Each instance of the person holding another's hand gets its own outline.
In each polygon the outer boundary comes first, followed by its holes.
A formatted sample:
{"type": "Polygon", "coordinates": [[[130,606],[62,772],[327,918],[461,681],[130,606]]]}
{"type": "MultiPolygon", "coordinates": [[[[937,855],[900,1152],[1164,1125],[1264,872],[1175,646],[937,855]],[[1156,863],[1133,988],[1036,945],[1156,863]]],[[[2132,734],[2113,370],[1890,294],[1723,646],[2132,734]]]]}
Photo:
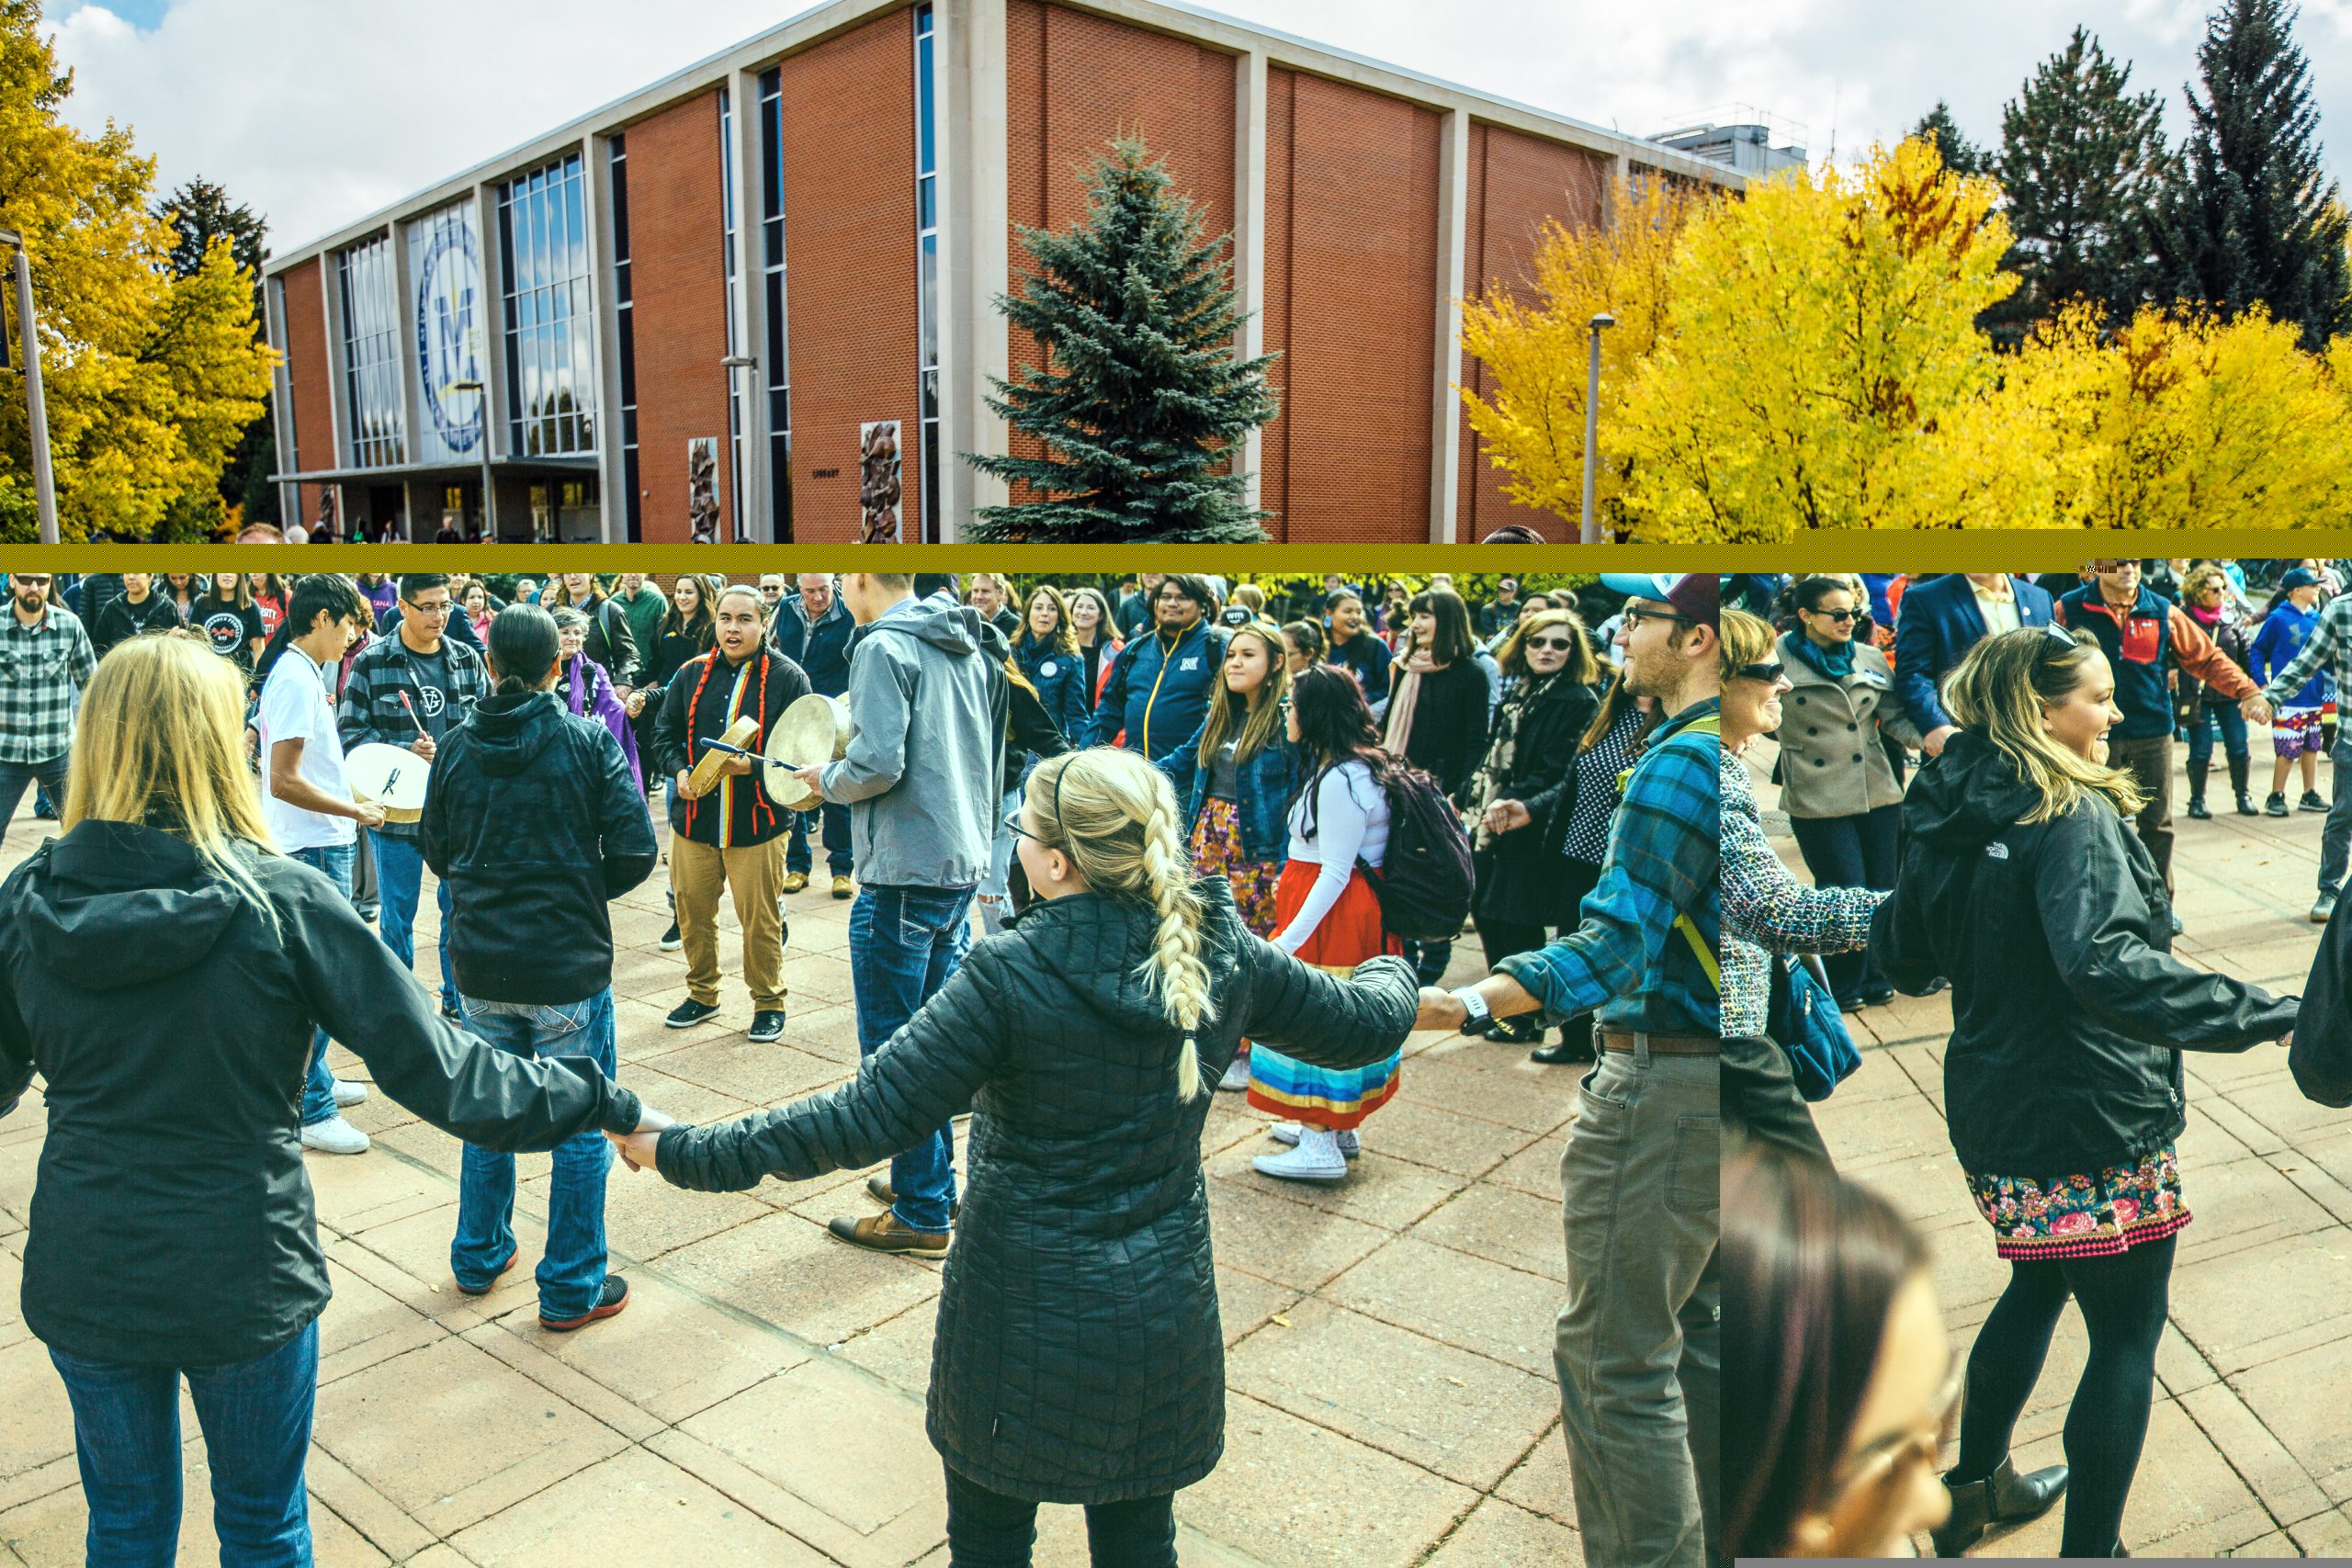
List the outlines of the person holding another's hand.
{"type": "Polygon", "coordinates": [[[1038,1501],[1086,1505],[1095,1562],[1154,1568],[1175,1563],[1172,1494],[1208,1474],[1222,1451],[1226,1390],[1200,1141],[1215,1082],[1246,1035],[1306,1060],[1343,1068],[1385,1058],[1410,1026],[1415,980],[1401,957],[1373,957],[1344,980],[1291,959],[1244,927],[1223,879],[1192,880],[1171,786],[1140,754],[1104,748],[1051,757],[1034,772],[1012,826],[1035,901],[1001,933],[976,945],[955,974],[844,1085],[726,1123],[616,1135],[628,1162],[697,1190],[747,1190],[771,1175],[797,1180],[886,1158],[970,1108],[969,1184],[944,1268],[927,1427],[946,1465],[950,1551],[957,1562],[1026,1563],[1038,1501]]]}

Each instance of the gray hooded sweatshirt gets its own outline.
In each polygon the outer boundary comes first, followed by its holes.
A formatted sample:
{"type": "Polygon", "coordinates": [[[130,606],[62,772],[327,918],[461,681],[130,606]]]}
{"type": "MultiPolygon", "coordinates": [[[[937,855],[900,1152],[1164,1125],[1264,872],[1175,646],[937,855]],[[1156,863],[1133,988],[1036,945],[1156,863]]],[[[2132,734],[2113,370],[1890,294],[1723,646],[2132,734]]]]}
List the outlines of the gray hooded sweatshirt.
{"type": "Polygon", "coordinates": [[[850,807],[854,854],[860,882],[872,886],[947,888],[977,886],[987,874],[1001,783],[1010,686],[1002,672],[1002,644],[984,633],[981,615],[943,592],[927,599],[903,601],[863,629],[852,649],[847,698],[854,731],[846,756],[826,766],[821,776],[825,799],[850,807]]]}

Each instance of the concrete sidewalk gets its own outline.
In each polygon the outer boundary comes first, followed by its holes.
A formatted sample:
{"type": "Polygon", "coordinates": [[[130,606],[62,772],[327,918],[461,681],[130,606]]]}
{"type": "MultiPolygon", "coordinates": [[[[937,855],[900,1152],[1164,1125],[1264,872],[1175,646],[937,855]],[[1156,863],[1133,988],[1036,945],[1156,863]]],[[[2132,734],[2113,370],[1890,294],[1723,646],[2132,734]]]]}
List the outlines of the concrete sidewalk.
{"type": "MultiPolygon", "coordinates": [[[[2301,1099],[2275,1044],[2236,1055],[2188,1054],[2188,1129],[2177,1145],[2190,1224],[2180,1234],[2153,1423],[2122,1530],[2126,1547],[2140,1555],[2344,1555],[2352,1552],[2352,1437],[2341,1416],[2352,1396],[2352,1118],[2301,1099]]],[[[1951,1024],[1948,993],[1849,1015],[1863,1065],[1814,1114],[1842,1170],[1884,1192],[1927,1235],[1955,1349],[1964,1354],[2008,1276],[1968,1194],[1943,1124],[1941,1056],[1951,1024]]],[[[2187,932],[2174,946],[2183,961],[2291,995],[2301,993],[2322,929],[2309,922],[2323,814],[2238,818],[2217,756],[2211,822],[2187,819],[2184,748],[2175,748],[2176,901],[2187,932]]],[[[2080,1314],[2070,1306],[2017,1437],[2019,1469],[2063,1462],[2060,1428],[2086,1351],[2080,1314]]],[[[1761,739],[1747,754],[1769,832],[1792,872],[1807,875],[1768,779],[1775,748],[1761,739]]],[[[2058,1552],[2060,1510],[1985,1540],[1973,1555],[2048,1557],[2058,1552]]],[[[2270,746],[2260,727],[2253,737],[2256,803],[2267,792],[2270,746]]],[[[2329,794],[2330,769],[2322,763],[2319,791],[2329,794]]]]}
{"type": "MultiPolygon", "coordinates": [[[[519,1266],[480,1301],[459,1295],[448,1272],[459,1145],[378,1094],[352,1113],[377,1145],[359,1157],[308,1156],[336,1296],[322,1319],[322,1366],[309,1483],[322,1564],[602,1563],[650,1554],[700,1564],[945,1564],[944,1479],[922,1425],[940,1271],[937,1264],[857,1252],[824,1234],[828,1216],[872,1213],[862,1172],[726,1195],[684,1192],[613,1164],[609,1243],[635,1298],[625,1314],[569,1337],[540,1330],[531,1274],[543,1235],[548,1156],[521,1156],[519,1266]]],[[[1531,1065],[1523,1049],[1427,1033],[1410,1042],[1400,1097],[1369,1122],[1355,1178],[1331,1190],[1260,1178],[1249,1159],[1276,1147],[1238,1095],[1219,1095],[1204,1140],[1229,1382],[1227,1448],[1216,1472],[1177,1498],[1186,1564],[1524,1565],[1580,1562],[1551,1363],[1553,1319],[1565,1295],[1557,1166],[1581,1070],[1531,1065]]],[[[685,1120],[721,1120],[840,1082],[858,1061],[843,903],[819,884],[789,899],[791,1019],[781,1044],[752,1045],[731,913],[725,916],[723,1013],[694,1031],[665,1030],[662,1014],[684,996],[684,956],[657,949],[667,918],[660,873],[614,910],[622,1077],[650,1101],[685,1120]]],[[[43,1122],[37,1093],[0,1126],[0,1565],[79,1563],[85,1519],[63,1387],[17,1314],[17,1280],[43,1122]]],[[[216,1561],[197,1426],[184,1411],[189,1468],[181,1562],[216,1561]]],[[[1079,1510],[1042,1511],[1041,1564],[1087,1561],[1079,1510]]],[[[56,829],[31,819],[29,798],[0,840],[0,875],[56,829]]],[[[1456,984],[1480,974],[1475,938],[1457,943],[1456,984]]],[[[434,914],[427,888],[418,967],[430,978],[434,914]]],[[[368,1077],[338,1046],[338,1073],[368,1077]]]]}

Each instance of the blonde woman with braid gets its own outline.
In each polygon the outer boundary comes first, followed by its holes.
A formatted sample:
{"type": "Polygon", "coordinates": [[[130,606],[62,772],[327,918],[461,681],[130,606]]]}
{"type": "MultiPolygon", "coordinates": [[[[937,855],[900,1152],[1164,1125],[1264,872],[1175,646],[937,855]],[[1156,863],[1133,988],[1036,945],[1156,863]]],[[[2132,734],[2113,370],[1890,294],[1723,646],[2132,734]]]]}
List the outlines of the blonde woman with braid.
{"type": "Polygon", "coordinates": [[[1417,993],[1409,964],[1377,957],[1345,979],[1295,962],[1245,929],[1222,878],[1192,879],[1176,798],[1165,777],[1136,753],[1100,748],[1048,759],[1034,772],[1012,824],[1035,901],[1003,933],[978,942],[951,979],[845,1085],[724,1124],[618,1139],[628,1162],[697,1190],[748,1190],[771,1174],[796,1180],[881,1160],[969,1107],[968,1185],[943,1281],[926,1426],[945,1463],[952,1562],[1027,1563],[1038,1502],[1085,1505],[1095,1562],[1157,1568],[1175,1562],[1171,1495],[1210,1472],[1223,1450],[1224,1358],[1199,1144],[1214,1083],[1245,1034],[1308,1061],[1340,1068],[1390,1056],[1411,1028],[1417,993]]]}
{"type": "Polygon", "coordinates": [[[1954,1151],[2010,1277],[1971,1349],[1950,1520],[1934,1532],[1938,1557],[1960,1555],[1991,1525],[2033,1517],[2067,1494],[2060,1554],[2065,1558],[2121,1555],[2118,1533],[2148,1421],[2177,1234],[2190,1222],[2173,1145],[2186,1125],[2182,1051],[2239,1052],[2290,1032],[2297,1002],[2172,957],[2168,900],[2160,870],[2132,826],[2143,796],[2132,773],[2108,764],[2107,732],[2121,721],[2112,671],[2098,642],[2056,626],[2007,632],[1977,643],[1952,675],[1942,700],[1961,727],[1916,776],[1902,808],[1906,842],[1892,897],[1873,919],[1871,947],[1897,988],[1918,995],[1936,975],[1950,976],[1954,1026],[1943,1056],[1946,1119],[1954,1151]],[[2053,1329],[2070,1296],[2082,1309],[2090,1348],[2064,1424],[2065,1465],[2020,1475],[2009,1456],[2012,1429],[2040,1376],[2053,1329]]]}

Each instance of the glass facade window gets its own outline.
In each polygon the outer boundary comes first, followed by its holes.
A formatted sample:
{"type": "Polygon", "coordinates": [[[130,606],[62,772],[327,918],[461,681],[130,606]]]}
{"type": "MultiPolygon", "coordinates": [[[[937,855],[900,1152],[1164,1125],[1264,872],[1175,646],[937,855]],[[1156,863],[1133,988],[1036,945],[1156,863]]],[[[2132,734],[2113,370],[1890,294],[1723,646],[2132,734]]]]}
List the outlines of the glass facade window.
{"type": "Polygon", "coordinates": [[[779,68],[771,68],[761,75],[762,197],[762,235],[766,338],[768,457],[774,537],[777,543],[792,540],[788,327],[781,147],[782,116],[779,68]]]}
{"type": "Polygon", "coordinates": [[[357,468],[399,465],[406,459],[400,355],[400,315],[390,235],[343,250],[338,256],[338,277],[343,321],[349,463],[357,468]]]}
{"type": "Polygon", "coordinates": [[[616,254],[615,290],[620,397],[620,434],[625,487],[624,510],[628,542],[642,541],[642,502],[637,424],[637,393],[634,365],[634,331],[629,214],[625,136],[616,135],[609,141],[611,208],[616,254]]]}
{"type": "Polygon", "coordinates": [[[582,160],[576,153],[500,186],[499,202],[511,452],[519,457],[593,453],[596,450],[597,386],[589,292],[590,268],[582,160]]]}
{"type": "MultiPolygon", "coordinates": [[[[722,85],[718,94],[719,131],[721,146],[724,267],[726,292],[727,352],[729,358],[741,355],[744,338],[736,249],[737,218],[735,198],[736,156],[730,91],[722,85]]],[[[727,378],[730,466],[725,482],[735,541],[749,542],[750,532],[741,492],[746,432],[741,372],[730,367],[724,371],[727,378]]]]}
{"type": "Polygon", "coordinates": [[[933,5],[926,3],[916,6],[917,188],[920,343],[919,393],[922,510],[922,539],[933,542],[940,537],[939,433],[937,116],[933,62],[935,31],[933,5]]]}

